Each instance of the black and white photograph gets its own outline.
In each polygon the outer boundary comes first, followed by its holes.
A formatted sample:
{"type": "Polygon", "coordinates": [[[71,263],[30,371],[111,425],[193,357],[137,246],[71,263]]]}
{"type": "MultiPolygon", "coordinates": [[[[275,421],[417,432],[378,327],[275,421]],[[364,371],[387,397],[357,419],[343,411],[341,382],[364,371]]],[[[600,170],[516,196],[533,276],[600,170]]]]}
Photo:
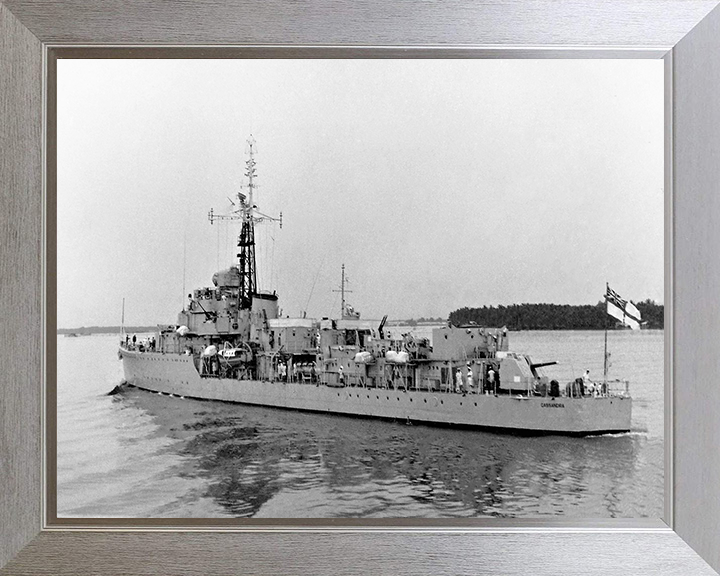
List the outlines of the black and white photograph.
{"type": "Polygon", "coordinates": [[[66,59],[57,63],[57,517],[74,518],[660,518],[664,504],[665,230],[663,62],[659,60],[367,59],[66,59]]]}

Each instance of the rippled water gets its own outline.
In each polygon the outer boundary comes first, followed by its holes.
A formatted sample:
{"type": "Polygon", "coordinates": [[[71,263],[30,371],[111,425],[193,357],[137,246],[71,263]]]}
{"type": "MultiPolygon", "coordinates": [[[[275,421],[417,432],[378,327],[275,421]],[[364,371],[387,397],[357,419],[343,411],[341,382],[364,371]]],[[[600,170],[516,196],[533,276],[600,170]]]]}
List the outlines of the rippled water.
{"type": "MultiPolygon", "coordinates": [[[[528,437],[297,412],[167,397],[131,388],[113,397],[105,395],[122,380],[122,366],[116,355],[117,336],[101,335],[58,339],[58,517],[532,517],[561,515],[575,517],[661,517],[663,500],[663,331],[619,332],[609,334],[609,348],[613,354],[612,375],[630,379],[633,403],[633,430],[626,434],[581,438],[554,436],[528,437]]],[[[603,332],[521,332],[511,334],[511,349],[529,353],[535,361],[557,360],[561,364],[546,369],[546,373],[564,382],[588,369],[597,377],[602,373],[603,332]]]]}

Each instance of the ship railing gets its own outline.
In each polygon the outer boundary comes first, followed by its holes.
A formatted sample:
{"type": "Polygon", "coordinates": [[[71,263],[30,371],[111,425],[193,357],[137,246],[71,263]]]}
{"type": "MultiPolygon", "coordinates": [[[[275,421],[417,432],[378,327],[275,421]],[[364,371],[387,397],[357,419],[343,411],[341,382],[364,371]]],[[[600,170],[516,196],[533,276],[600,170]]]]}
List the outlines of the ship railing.
{"type": "Polygon", "coordinates": [[[607,393],[608,396],[630,396],[630,385],[629,380],[616,379],[614,380],[608,380],[602,383],[606,385],[607,393]]]}
{"type": "Polygon", "coordinates": [[[589,383],[584,385],[584,393],[582,397],[591,399],[596,398],[619,397],[626,397],[630,395],[629,390],[629,380],[614,379],[616,380],[607,380],[589,383]]]}
{"type": "Polygon", "coordinates": [[[127,345],[121,343],[120,347],[127,351],[139,352],[143,352],[150,351],[147,347],[141,343],[134,344],[130,343],[127,345]]]}
{"type": "Polygon", "coordinates": [[[347,381],[348,385],[352,387],[360,387],[364,388],[367,387],[367,378],[360,374],[352,374],[347,376],[347,381]]]}
{"type": "MultiPolygon", "coordinates": [[[[585,383],[585,382],[580,383],[580,378],[563,385],[559,385],[559,390],[558,392],[560,397],[582,398],[588,399],[614,397],[630,397],[629,381],[619,379],[585,383]]],[[[535,382],[534,385],[528,388],[528,395],[534,396],[547,397],[552,396],[551,391],[551,386],[546,383],[535,382]]]]}
{"type": "Polygon", "coordinates": [[[312,375],[310,372],[302,371],[298,371],[297,373],[291,376],[291,381],[297,383],[304,384],[308,384],[315,383],[312,375]]]}
{"type": "Polygon", "coordinates": [[[287,382],[303,384],[315,384],[318,380],[322,380],[317,371],[314,371],[304,366],[300,367],[298,366],[296,370],[286,374],[287,382]]]}
{"type": "MultiPolygon", "coordinates": [[[[420,380],[412,376],[388,372],[372,377],[347,371],[343,376],[343,384],[339,384],[339,372],[331,370],[319,370],[316,375],[314,380],[306,374],[298,372],[296,380],[288,377],[288,381],[295,381],[299,383],[317,383],[334,387],[352,387],[403,390],[418,392],[452,394],[475,395],[481,395],[486,393],[485,384],[482,380],[478,380],[477,384],[469,387],[464,380],[459,389],[454,380],[443,382],[438,379],[420,380]]],[[[487,393],[498,395],[499,390],[488,390],[487,393]]],[[[533,395],[532,391],[527,395],[533,395]]]]}

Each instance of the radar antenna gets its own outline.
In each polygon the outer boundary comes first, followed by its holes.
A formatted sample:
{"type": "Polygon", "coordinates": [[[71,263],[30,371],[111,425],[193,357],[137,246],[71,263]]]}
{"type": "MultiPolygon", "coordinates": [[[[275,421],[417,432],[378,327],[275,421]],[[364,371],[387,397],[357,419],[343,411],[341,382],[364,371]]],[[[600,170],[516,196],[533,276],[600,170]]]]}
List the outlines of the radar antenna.
{"type": "Polygon", "coordinates": [[[239,292],[240,308],[247,309],[251,308],[252,298],[257,292],[257,280],[255,254],[255,237],[254,230],[255,224],[267,221],[278,222],[282,229],[282,213],[276,218],[260,212],[254,202],[253,198],[255,190],[258,186],[255,182],[257,175],[256,169],[255,150],[256,142],[252,136],[247,140],[248,148],[248,156],[246,163],[245,175],[248,180],[247,185],[240,187],[248,190],[247,196],[238,190],[237,197],[238,203],[232,202],[234,209],[228,214],[216,214],[211,207],[207,217],[212,225],[216,221],[240,220],[242,225],[237,244],[240,250],[237,254],[240,277],[240,288],[239,292]]]}

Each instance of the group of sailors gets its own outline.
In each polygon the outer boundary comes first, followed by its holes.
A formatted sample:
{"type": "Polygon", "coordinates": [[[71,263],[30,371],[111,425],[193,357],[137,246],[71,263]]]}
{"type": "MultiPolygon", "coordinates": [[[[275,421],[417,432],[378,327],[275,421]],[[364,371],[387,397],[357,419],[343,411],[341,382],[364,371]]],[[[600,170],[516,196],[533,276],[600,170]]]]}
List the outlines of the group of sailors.
{"type": "Polygon", "coordinates": [[[298,382],[302,383],[306,382],[313,383],[317,383],[317,375],[315,363],[311,362],[303,363],[279,362],[277,366],[276,374],[278,381],[285,382],[298,382]]]}
{"type": "MultiPolygon", "coordinates": [[[[481,384],[481,377],[479,373],[477,379],[471,365],[468,361],[465,377],[459,366],[455,373],[454,388],[448,387],[448,391],[465,394],[470,393],[476,393],[481,384]]],[[[485,376],[482,380],[482,386],[484,394],[496,394],[500,384],[500,374],[493,364],[488,364],[485,370],[485,376]]],[[[480,374],[481,369],[477,370],[480,374]]]]}
{"type": "Polygon", "coordinates": [[[146,338],[142,340],[138,343],[137,336],[134,334],[131,339],[127,333],[125,337],[124,343],[127,350],[137,350],[141,352],[148,351],[156,351],[156,340],[155,336],[151,336],[146,338]]]}

